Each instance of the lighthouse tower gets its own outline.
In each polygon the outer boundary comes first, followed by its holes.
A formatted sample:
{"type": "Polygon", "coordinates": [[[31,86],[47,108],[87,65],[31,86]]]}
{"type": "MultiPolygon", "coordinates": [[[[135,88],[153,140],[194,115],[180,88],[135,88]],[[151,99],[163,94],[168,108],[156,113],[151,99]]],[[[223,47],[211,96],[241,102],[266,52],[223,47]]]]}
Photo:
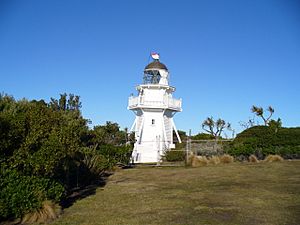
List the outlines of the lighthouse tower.
{"type": "Polygon", "coordinates": [[[136,163],[148,163],[159,162],[166,151],[176,147],[173,141],[173,131],[175,131],[178,141],[181,143],[173,118],[176,113],[182,111],[181,105],[182,103],[181,99],[176,99],[172,97],[172,94],[175,90],[175,88],[169,85],[169,73],[167,67],[159,61],[159,56],[156,52],[151,54],[153,61],[145,67],[144,71],[143,84],[137,86],[138,96],[129,96],[128,109],[133,111],[137,115],[130,131],[135,131],[135,137],[136,141],[134,145],[132,156],[132,161],[136,163]]]}

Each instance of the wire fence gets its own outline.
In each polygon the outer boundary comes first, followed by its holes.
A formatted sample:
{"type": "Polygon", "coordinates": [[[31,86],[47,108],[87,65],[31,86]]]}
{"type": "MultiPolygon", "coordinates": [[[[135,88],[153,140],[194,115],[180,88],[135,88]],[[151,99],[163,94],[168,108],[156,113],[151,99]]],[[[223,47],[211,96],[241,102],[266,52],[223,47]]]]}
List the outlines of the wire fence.
{"type": "MultiPolygon", "coordinates": [[[[216,139],[210,140],[212,139],[206,140],[194,140],[188,137],[187,139],[182,141],[182,143],[175,143],[176,147],[175,149],[162,149],[163,144],[164,143],[158,140],[154,142],[152,141],[153,145],[157,150],[157,166],[181,166],[187,164],[191,155],[203,156],[210,157],[216,155],[222,155],[226,152],[226,148],[232,141],[232,139],[220,139],[214,140],[216,139]]],[[[148,142],[151,143],[151,141],[148,142]]]]}
{"type": "MultiPolygon", "coordinates": [[[[157,161],[157,166],[166,165],[172,166],[177,165],[187,165],[189,161],[191,155],[211,157],[215,155],[223,155],[233,139],[225,139],[219,138],[202,140],[204,139],[193,139],[191,134],[191,130],[189,130],[189,134],[183,138],[182,142],[174,136],[175,143],[171,144],[160,138],[160,136],[156,136],[156,140],[143,140],[142,145],[148,149],[152,149],[157,152],[157,156],[155,161],[157,161]]],[[[135,148],[133,151],[132,158],[133,161],[140,161],[141,154],[145,154],[139,151],[135,148]]],[[[141,143],[135,143],[140,145],[141,143]]]]}

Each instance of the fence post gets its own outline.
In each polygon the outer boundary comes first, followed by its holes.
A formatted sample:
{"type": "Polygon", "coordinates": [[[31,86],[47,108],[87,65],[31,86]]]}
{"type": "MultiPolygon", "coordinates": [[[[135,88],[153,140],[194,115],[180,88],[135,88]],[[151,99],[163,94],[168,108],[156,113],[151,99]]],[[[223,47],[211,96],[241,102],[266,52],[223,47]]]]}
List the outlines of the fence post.
{"type": "Polygon", "coordinates": [[[157,153],[157,165],[155,166],[160,166],[161,155],[160,154],[161,145],[160,140],[160,135],[158,135],[157,137],[156,135],[156,140],[157,150],[158,148],[157,153]]]}
{"type": "Polygon", "coordinates": [[[190,139],[191,135],[191,129],[189,129],[189,135],[187,136],[186,143],[186,165],[188,165],[189,156],[189,152],[191,149],[191,143],[190,139]]]}
{"type": "Polygon", "coordinates": [[[188,135],[186,138],[186,158],[185,163],[187,167],[188,164],[189,153],[188,148],[188,135]]]}

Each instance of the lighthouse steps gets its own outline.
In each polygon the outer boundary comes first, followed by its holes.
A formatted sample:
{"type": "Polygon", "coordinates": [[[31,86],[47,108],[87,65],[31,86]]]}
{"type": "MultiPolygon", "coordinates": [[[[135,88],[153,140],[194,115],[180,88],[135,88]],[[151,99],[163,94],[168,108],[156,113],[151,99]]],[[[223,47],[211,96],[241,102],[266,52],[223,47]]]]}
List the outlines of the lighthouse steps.
{"type": "Polygon", "coordinates": [[[161,159],[163,153],[162,146],[158,146],[160,145],[156,142],[145,142],[135,147],[133,154],[134,163],[155,163],[161,159]]]}

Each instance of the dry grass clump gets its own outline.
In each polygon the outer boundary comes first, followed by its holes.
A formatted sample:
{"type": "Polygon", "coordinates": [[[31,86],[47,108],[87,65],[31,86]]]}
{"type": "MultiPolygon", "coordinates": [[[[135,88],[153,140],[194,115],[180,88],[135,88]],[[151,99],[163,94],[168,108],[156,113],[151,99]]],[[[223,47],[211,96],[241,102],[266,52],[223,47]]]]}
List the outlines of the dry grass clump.
{"type": "Polygon", "coordinates": [[[284,160],[280,155],[268,155],[265,159],[266,162],[280,162],[284,160]]]}
{"type": "Polygon", "coordinates": [[[22,219],[21,224],[44,223],[45,222],[47,222],[53,220],[57,218],[61,212],[61,208],[56,204],[50,201],[45,201],[42,206],[42,208],[34,212],[26,214],[22,219]]]}
{"type": "Polygon", "coordinates": [[[250,155],[249,158],[249,162],[254,163],[258,163],[259,161],[255,155],[250,155]]]}
{"type": "Polygon", "coordinates": [[[223,163],[232,163],[234,160],[235,159],[231,156],[227,154],[225,154],[220,157],[220,162],[223,163]]]}
{"type": "Polygon", "coordinates": [[[211,164],[216,165],[220,163],[220,159],[219,156],[212,156],[209,160],[209,164],[211,164]]]}
{"type": "Polygon", "coordinates": [[[191,164],[192,167],[196,167],[205,166],[208,164],[208,158],[207,160],[206,156],[200,156],[192,155],[190,160],[191,164]]]}

